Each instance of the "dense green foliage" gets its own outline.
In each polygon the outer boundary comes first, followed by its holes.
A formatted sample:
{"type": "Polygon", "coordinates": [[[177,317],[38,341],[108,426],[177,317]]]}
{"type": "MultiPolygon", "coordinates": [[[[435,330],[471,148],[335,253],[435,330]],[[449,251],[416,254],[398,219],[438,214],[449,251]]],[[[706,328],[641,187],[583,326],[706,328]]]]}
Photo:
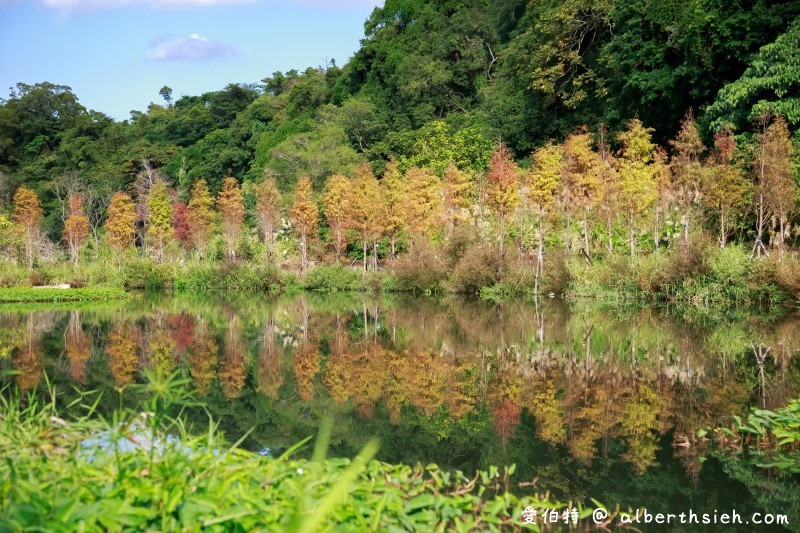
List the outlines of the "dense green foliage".
{"type": "Polygon", "coordinates": [[[105,288],[74,288],[70,289],[18,287],[14,288],[0,288],[0,303],[67,302],[102,301],[124,299],[130,297],[127,293],[120,290],[105,288]]]}
{"type": "MultiPolygon", "coordinates": [[[[480,472],[471,480],[460,472],[444,472],[434,465],[412,467],[371,461],[378,445],[371,441],[355,459],[325,459],[326,433],[320,435],[311,461],[292,457],[303,442],[278,457],[263,457],[228,445],[221,439],[213,423],[200,437],[193,436],[175,410],[190,402],[180,381],[151,378],[152,398],[143,406],[149,416],[136,415],[134,411],[118,411],[108,423],[85,414],[67,422],[60,417],[54,391],[49,401],[0,392],[0,451],[5,459],[0,467],[0,529],[44,528],[50,531],[158,530],[163,531],[205,530],[216,531],[280,529],[298,531],[316,531],[333,526],[339,531],[388,530],[423,531],[432,527],[463,530],[522,530],[522,511],[527,507],[559,509],[566,506],[548,502],[546,497],[517,497],[508,492],[509,475],[515,470],[480,472]]],[[[91,397],[83,397],[84,403],[96,405],[91,397]]]]}

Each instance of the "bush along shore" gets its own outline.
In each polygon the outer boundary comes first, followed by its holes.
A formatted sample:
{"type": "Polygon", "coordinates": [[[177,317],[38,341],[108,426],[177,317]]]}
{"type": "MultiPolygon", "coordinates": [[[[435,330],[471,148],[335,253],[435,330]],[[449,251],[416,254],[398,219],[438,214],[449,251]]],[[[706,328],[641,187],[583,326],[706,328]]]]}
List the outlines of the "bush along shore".
{"type": "MultiPolygon", "coordinates": [[[[172,416],[191,401],[179,379],[148,376],[150,383],[141,412],[120,410],[109,423],[99,420],[90,412],[71,420],[61,419],[53,389],[49,397],[24,398],[9,389],[0,392],[0,452],[4,458],[0,466],[0,529],[14,531],[33,527],[49,531],[195,530],[216,531],[288,530],[313,532],[333,527],[340,531],[523,530],[523,511],[528,507],[572,513],[575,520],[585,520],[592,511],[576,504],[551,502],[543,495],[515,496],[510,490],[514,468],[494,469],[468,476],[462,473],[441,471],[436,465],[393,465],[373,460],[379,444],[370,441],[355,459],[325,458],[331,421],[323,425],[310,460],[295,457],[306,444],[306,440],[278,455],[261,456],[226,444],[212,423],[193,434],[180,416],[172,416]]],[[[93,398],[85,397],[86,405],[94,405],[93,398]]]]}
{"type": "Polygon", "coordinates": [[[55,301],[118,298],[121,291],[214,292],[250,292],[273,293],[301,290],[320,292],[360,291],[377,293],[460,294],[494,300],[539,295],[597,299],[613,303],[666,304],[702,312],[761,311],[795,307],[800,297],[800,256],[789,252],[780,259],[775,256],[752,258],[749,250],[740,245],[717,246],[699,237],[686,246],[677,246],[634,259],[618,255],[599,256],[589,264],[579,257],[568,256],[559,250],[549,252],[544,268],[537,277],[534,260],[516,251],[500,255],[496,246],[454,242],[442,247],[421,244],[383,268],[366,272],[359,268],[342,265],[313,266],[303,275],[290,267],[249,259],[159,264],[154,260],[132,257],[118,263],[99,263],[43,265],[31,269],[0,263],[0,287],[15,287],[19,295],[28,294],[39,299],[16,299],[12,301],[55,301]],[[93,291],[29,289],[32,284],[67,284],[93,291]]]}

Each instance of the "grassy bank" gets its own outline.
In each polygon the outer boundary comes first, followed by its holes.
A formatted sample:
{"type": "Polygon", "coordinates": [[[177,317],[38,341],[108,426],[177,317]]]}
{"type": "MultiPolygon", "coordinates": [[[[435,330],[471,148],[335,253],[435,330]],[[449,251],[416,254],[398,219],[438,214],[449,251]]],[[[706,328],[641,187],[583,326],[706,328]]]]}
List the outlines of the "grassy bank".
{"type": "Polygon", "coordinates": [[[61,419],[54,400],[25,399],[6,389],[0,396],[0,453],[5,459],[0,465],[0,530],[94,531],[135,530],[183,531],[190,530],[229,531],[275,530],[317,531],[335,527],[336,531],[393,530],[522,530],[521,513],[526,508],[573,508],[536,496],[517,497],[509,492],[513,469],[482,471],[471,477],[439,470],[435,465],[419,466],[392,465],[372,460],[378,445],[371,441],[354,460],[325,458],[326,432],[320,433],[311,461],[293,457],[303,443],[278,456],[260,456],[225,444],[212,425],[194,437],[180,417],[171,417],[184,398],[180,382],[155,379],[150,383],[151,399],[141,408],[150,413],[146,418],[132,411],[118,412],[109,424],[88,415],[68,421],[61,419]]]}
{"type": "Polygon", "coordinates": [[[297,290],[320,292],[408,292],[422,294],[458,293],[493,300],[533,296],[538,289],[539,294],[647,304],[666,304],[715,313],[737,310],[742,312],[795,306],[800,298],[800,255],[790,252],[782,261],[774,256],[752,260],[748,249],[738,245],[731,245],[723,249],[704,239],[698,238],[688,246],[678,245],[636,258],[598,253],[589,264],[582,258],[553,248],[546,256],[542,273],[537,281],[534,259],[513,250],[500,255],[496,247],[484,245],[457,246],[457,242],[440,249],[426,244],[417,246],[384,270],[363,274],[360,269],[343,266],[320,266],[313,268],[303,277],[273,265],[255,262],[190,262],[159,265],[149,260],[130,258],[121,264],[92,263],[75,266],[65,264],[41,266],[32,270],[0,263],[0,287],[17,287],[38,284],[68,283],[76,287],[111,287],[127,291],[222,292],[279,292],[297,290]]]}
{"type": "Polygon", "coordinates": [[[110,288],[71,288],[67,289],[36,287],[16,287],[0,289],[0,304],[13,303],[50,303],[73,302],[91,302],[128,299],[129,294],[122,290],[110,288]]]}

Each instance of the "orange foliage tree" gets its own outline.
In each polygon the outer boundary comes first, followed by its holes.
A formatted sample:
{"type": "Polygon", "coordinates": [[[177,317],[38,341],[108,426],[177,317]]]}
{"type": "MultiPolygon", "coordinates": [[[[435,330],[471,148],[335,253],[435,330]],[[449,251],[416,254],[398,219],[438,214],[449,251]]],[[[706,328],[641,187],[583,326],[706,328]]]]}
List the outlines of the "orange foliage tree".
{"type": "Polygon", "coordinates": [[[84,198],[82,194],[76,193],[69,196],[69,216],[66,221],[62,235],[67,244],[73,264],[77,265],[79,252],[80,248],[89,236],[89,221],[84,211],[84,198]]]}
{"type": "Polygon", "coordinates": [[[487,200],[490,207],[498,217],[498,231],[501,261],[504,255],[504,244],[506,228],[506,222],[509,216],[512,216],[520,201],[518,190],[518,170],[509,151],[501,143],[490,160],[487,177],[488,181],[487,192],[487,200]]]}
{"type": "Polygon", "coordinates": [[[347,218],[349,205],[348,198],[352,186],[348,178],[339,174],[335,174],[327,180],[323,200],[324,212],[327,222],[331,229],[331,240],[334,247],[336,260],[337,264],[340,263],[340,258],[343,250],[346,245],[346,238],[347,218]]]}
{"type": "Polygon", "coordinates": [[[275,234],[281,221],[281,216],[279,203],[281,195],[274,178],[267,178],[256,186],[255,190],[256,194],[256,216],[262,231],[267,249],[268,261],[273,259],[275,234]]]}
{"type": "Polygon", "coordinates": [[[295,193],[294,203],[291,212],[292,221],[295,227],[295,231],[299,234],[301,251],[301,274],[305,274],[307,268],[308,258],[308,241],[310,237],[316,229],[319,219],[319,212],[317,206],[312,197],[312,187],[310,177],[304,176],[298,180],[295,193]]]}
{"type": "Polygon", "coordinates": [[[242,193],[238,181],[234,178],[229,176],[224,178],[222,188],[217,199],[217,205],[221,215],[222,221],[222,234],[227,246],[228,256],[231,260],[236,260],[236,245],[242,233],[244,218],[244,206],[242,193]]]}
{"type": "Polygon", "coordinates": [[[368,165],[362,165],[358,170],[357,174],[352,183],[347,206],[350,225],[357,233],[362,244],[363,260],[363,269],[366,273],[367,265],[368,247],[370,243],[373,250],[373,268],[377,269],[377,241],[382,233],[385,216],[385,210],[379,184],[373,175],[368,165]]]}

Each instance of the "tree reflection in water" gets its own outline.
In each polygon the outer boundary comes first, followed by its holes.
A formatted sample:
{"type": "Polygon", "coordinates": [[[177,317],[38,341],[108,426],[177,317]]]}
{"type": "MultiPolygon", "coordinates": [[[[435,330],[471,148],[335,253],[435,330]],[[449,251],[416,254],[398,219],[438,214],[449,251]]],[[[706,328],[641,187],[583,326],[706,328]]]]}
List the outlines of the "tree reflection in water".
{"type": "MultiPolygon", "coordinates": [[[[621,501],[646,486],[691,482],[697,491],[709,490],[713,466],[701,467],[696,430],[716,424],[755,405],[776,409],[797,395],[800,321],[790,318],[772,324],[754,318],[714,325],[684,322],[652,309],[605,310],[592,305],[552,301],[495,305],[455,299],[372,298],[359,295],[303,296],[222,300],[188,297],[146,299],[78,311],[0,312],[0,364],[4,370],[16,370],[15,385],[26,390],[36,389],[46,371],[68,402],[72,387],[107,390],[99,408],[109,410],[125,399],[124,385],[144,378],[143,369],[164,373],[182,372],[233,441],[252,427],[256,428],[243,444],[251,449],[280,449],[316,432],[320,420],[331,411],[336,418],[331,454],[351,455],[374,435],[382,440],[381,458],[392,462],[431,462],[468,471],[493,464],[516,463],[522,478],[537,479],[537,488],[572,497],[601,496],[592,491],[609,490],[606,475],[620,480],[612,493],[621,501]]],[[[204,415],[199,410],[192,415],[200,422],[204,415]]]]}

